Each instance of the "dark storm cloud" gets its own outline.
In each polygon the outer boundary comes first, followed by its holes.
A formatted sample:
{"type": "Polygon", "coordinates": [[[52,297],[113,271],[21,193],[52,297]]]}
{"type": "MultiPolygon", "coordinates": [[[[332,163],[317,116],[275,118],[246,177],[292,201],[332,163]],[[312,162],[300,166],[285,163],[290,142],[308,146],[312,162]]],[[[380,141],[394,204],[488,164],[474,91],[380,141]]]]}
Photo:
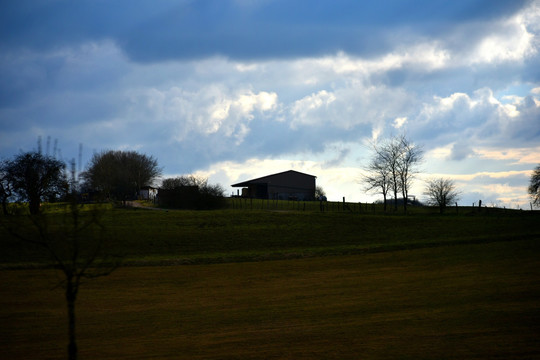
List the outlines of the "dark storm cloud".
{"type": "Polygon", "coordinates": [[[193,1],[118,1],[112,2],[90,1],[51,1],[28,1],[4,2],[0,14],[0,43],[3,48],[27,48],[45,50],[87,41],[113,40],[133,59],[141,61],[157,61],[169,59],[185,59],[219,55],[242,59],[311,56],[335,53],[339,51],[361,55],[376,55],[408,40],[401,34],[411,33],[435,36],[447,31],[458,22],[481,22],[504,15],[508,16],[522,7],[525,1],[435,1],[431,0],[366,2],[353,0],[331,1],[297,1],[281,0],[256,2],[215,0],[193,1]]]}

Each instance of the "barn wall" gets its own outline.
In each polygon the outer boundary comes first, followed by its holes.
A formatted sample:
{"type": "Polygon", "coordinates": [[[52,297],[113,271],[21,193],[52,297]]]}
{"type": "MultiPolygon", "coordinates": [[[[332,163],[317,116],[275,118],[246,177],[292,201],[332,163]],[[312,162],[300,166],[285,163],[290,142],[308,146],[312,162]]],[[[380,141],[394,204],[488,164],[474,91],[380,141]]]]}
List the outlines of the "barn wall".
{"type": "Polygon", "coordinates": [[[262,179],[268,183],[268,190],[266,198],[286,200],[288,199],[305,200],[313,200],[315,192],[315,177],[307,175],[291,172],[286,173],[271,175],[262,179]]]}
{"type": "Polygon", "coordinates": [[[316,177],[294,171],[286,171],[286,172],[270,175],[256,179],[239,183],[232,186],[243,186],[242,193],[242,197],[247,197],[263,199],[278,199],[285,200],[290,199],[311,201],[309,200],[314,200],[316,183],[316,177]]]}

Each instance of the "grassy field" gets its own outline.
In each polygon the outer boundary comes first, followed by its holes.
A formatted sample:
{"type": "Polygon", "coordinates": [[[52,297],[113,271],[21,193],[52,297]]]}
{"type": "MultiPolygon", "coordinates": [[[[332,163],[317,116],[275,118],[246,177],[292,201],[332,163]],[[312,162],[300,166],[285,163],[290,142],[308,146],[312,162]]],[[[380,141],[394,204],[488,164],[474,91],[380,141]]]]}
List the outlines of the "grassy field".
{"type": "MultiPolygon", "coordinates": [[[[80,359],[360,359],[540,359],[540,242],[539,213],[502,212],[437,215],[427,213],[404,216],[352,213],[324,213],[304,211],[225,210],[208,212],[134,210],[114,209],[105,216],[111,252],[123,252],[127,263],[108,277],[92,280],[83,285],[77,305],[80,359]],[[164,266],[178,263],[196,263],[190,266],[164,266]]],[[[36,249],[18,246],[3,233],[0,278],[0,355],[7,359],[54,359],[66,357],[67,321],[62,289],[57,286],[60,278],[55,270],[25,268],[21,264],[36,266],[47,261],[36,249]]]]}
{"type": "MultiPolygon", "coordinates": [[[[95,280],[84,285],[78,304],[78,334],[81,359],[270,359],[274,358],[315,359],[540,359],[540,281],[539,245],[535,240],[516,241],[410,250],[361,255],[260,262],[186,266],[165,266],[121,268],[108,277],[95,280]]],[[[64,303],[60,289],[52,290],[57,280],[52,270],[0,271],[0,317],[2,321],[0,344],[4,359],[55,359],[63,357],[66,337],[64,303]]]]}
{"type": "MultiPolygon", "coordinates": [[[[137,209],[111,209],[104,215],[103,222],[105,227],[109,254],[122,255],[125,264],[142,265],[231,262],[351,254],[437,246],[444,244],[474,243],[532,238],[540,238],[540,229],[537,225],[540,218],[540,212],[496,211],[477,213],[465,209],[458,215],[452,213],[442,216],[428,210],[410,215],[387,215],[379,213],[322,212],[316,211],[221,210],[209,211],[168,211],[137,209]]],[[[20,242],[11,238],[0,226],[0,236],[5,239],[0,245],[0,267],[12,266],[22,262],[43,263],[49,259],[41,249],[30,246],[21,246],[20,242]]],[[[31,230],[31,223],[22,218],[18,228],[31,230]]]]}

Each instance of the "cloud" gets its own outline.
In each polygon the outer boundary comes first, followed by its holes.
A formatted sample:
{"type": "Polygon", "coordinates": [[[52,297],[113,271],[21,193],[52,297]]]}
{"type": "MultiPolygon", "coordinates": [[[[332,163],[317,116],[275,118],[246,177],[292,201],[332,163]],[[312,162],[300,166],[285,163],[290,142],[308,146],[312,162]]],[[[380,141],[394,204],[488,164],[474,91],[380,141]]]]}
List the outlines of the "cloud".
{"type": "Polygon", "coordinates": [[[190,59],[221,55],[237,59],[287,58],[320,56],[341,51],[358,55],[369,56],[384,53],[397,44],[412,44],[427,33],[439,35],[460,24],[484,22],[510,17],[524,6],[525,1],[498,2],[473,1],[448,3],[443,1],[416,1],[412,4],[400,1],[392,1],[374,4],[349,0],[314,4],[310,1],[288,1],[284,0],[262,1],[213,0],[148,3],[144,1],[118,1],[104,8],[102,3],[89,0],[74,2],[58,0],[38,3],[23,1],[4,4],[0,20],[3,27],[0,33],[0,43],[13,47],[43,49],[67,46],[77,43],[110,39],[119,45],[132,60],[150,62],[177,59],[190,59]],[[408,24],[415,24],[414,30],[408,24]]]}
{"type": "MultiPolygon", "coordinates": [[[[291,123],[291,127],[294,129],[301,125],[323,125],[320,117],[312,116],[321,111],[327,114],[328,106],[337,99],[335,95],[324,90],[320,90],[317,94],[312,94],[296,101],[291,107],[291,114],[294,119],[291,123]]],[[[328,117],[322,116],[326,119],[328,117]]]]}
{"type": "MultiPolygon", "coordinates": [[[[461,141],[458,147],[465,149],[481,145],[486,146],[494,146],[502,143],[510,147],[521,147],[525,144],[533,146],[540,136],[540,124],[537,120],[540,116],[540,107],[531,96],[523,98],[514,98],[514,103],[504,103],[494,97],[492,90],[483,87],[473,92],[472,96],[462,93],[455,93],[443,98],[437,96],[430,102],[426,102],[418,115],[409,121],[411,132],[421,139],[429,139],[429,143],[434,144],[441,141],[446,142],[449,134],[464,133],[468,140],[468,144],[461,141]]],[[[456,153],[454,159],[460,158],[459,153],[456,153]]]]}
{"type": "Polygon", "coordinates": [[[540,147],[532,147],[530,148],[516,148],[512,149],[490,148],[478,149],[476,152],[479,156],[485,159],[502,160],[506,160],[510,161],[515,164],[535,164],[540,163],[540,147]]]}
{"type": "Polygon", "coordinates": [[[535,35],[529,32],[528,28],[535,25],[540,17],[540,13],[536,10],[530,11],[529,9],[524,13],[520,13],[511,18],[500,21],[496,31],[485,37],[477,44],[472,53],[470,59],[471,63],[488,63],[510,61],[518,61],[530,56],[536,54],[537,50],[535,46],[535,35]]]}
{"type": "MultiPolygon", "coordinates": [[[[293,168],[320,174],[320,180],[332,190],[330,196],[366,199],[354,175],[369,155],[365,142],[404,133],[427,150],[422,172],[464,175],[486,172],[524,171],[539,162],[540,116],[540,71],[538,65],[540,42],[540,1],[437,1],[372,3],[347,0],[343,2],[214,0],[148,3],[119,1],[104,8],[100,2],[82,0],[76,3],[57,0],[37,3],[28,1],[6,3],[0,16],[0,156],[7,157],[20,150],[35,147],[36,136],[59,138],[64,154],[77,151],[79,141],[85,145],[85,153],[111,148],[134,149],[156,156],[167,173],[210,171],[234,178],[233,171],[243,171],[249,177],[293,168]]],[[[474,187],[474,193],[517,192],[518,183],[499,181],[500,187],[481,187],[482,180],[490,184],[490,177],[459,180],[474,187]]]]}
{"type": "Polygon", "coordinates": [[[406,123],[407,119],[407,117],[399,117],[395,119],[393,123],[393,127],[397,129],[401,128],[406,123]]]}
{"type": "Polygon", "coordinates": [[[463,141],[458,141],[452,145],[451,152],[449,158],[451,160],[457,161],[462,160],[470,156],[471,155],[475,154],[475,153],[470,144],[463,141]]]}
{"type": "MultiPolygon", "coordinates": [[[[226,139],[231,139],[235,145],[241,144],[249,132],[249,124],[256,115],[264,117],[264,113],[275,109],[277,105],[277,94],[263,91],[254,94],[251,90],[229,89],[220,85],[209,85],[194,91],[189,91],[179,87],[173,87],[161,90],[153,88],[130,92],[131,110],[132,116],[139,118],[139,122],[144,123],[145,119],[150,119],[154,126],[167,127],[171,129],[169,140],[181,143],[192,137],[202,136],[204,137],[215,134],[226,139]]],[[[220,147],[215,142],[212,147],[220,147]]]]}

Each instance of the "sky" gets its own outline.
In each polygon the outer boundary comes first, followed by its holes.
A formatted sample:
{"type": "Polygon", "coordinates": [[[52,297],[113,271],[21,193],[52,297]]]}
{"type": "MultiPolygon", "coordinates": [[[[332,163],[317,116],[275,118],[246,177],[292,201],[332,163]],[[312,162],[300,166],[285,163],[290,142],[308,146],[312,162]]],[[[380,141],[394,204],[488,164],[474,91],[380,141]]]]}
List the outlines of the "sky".
{"type": "Polygon", "coordinates": [[[527,187],[531,172],[540,162],[540,1],[454,0],[379,1],[333,0],[170,0],[152,1],[130,0],[105,1],[97,0],[0,0],[0,158],[10,158],[22,151],[37,150],[40,137],[42,151],[66,161],[81,159],[79,166],[82,170],[94,154],[108,150],[132,150],[157,158],[164,178],[190,174],[208,177],[210,183],[221,184],[229,195],[237,191],[231,184],[290,169],[314,175],[330,200],[371,202],[382,197],[365,191],[361,175],[371,155],[371,144],[402,134],[425,151],[410,193],[423,200],[426,180],[441,177],[453,179],[461,193],[460,205],[479,204],[529,209],[527,187]]]}

